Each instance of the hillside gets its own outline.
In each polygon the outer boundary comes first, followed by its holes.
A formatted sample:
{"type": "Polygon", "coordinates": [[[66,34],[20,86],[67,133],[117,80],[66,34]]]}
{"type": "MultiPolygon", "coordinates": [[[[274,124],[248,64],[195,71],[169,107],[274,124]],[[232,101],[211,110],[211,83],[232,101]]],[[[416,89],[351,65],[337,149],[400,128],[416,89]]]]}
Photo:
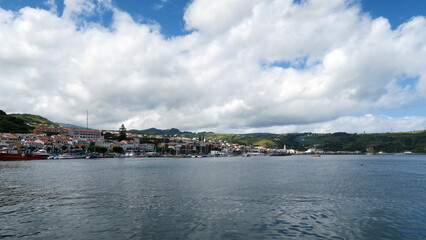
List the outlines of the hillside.
{"type": "MultiPolygon", "coordinates": [[[[396,133],[368,134],[350,134],[343,132],[325,134],[307,133],[274,134],[266,133],[242,134],[224,134],[209,132],[202,132],[196,133],[184,131],[183,132],[175,128],[163,130],[161,129],[152,128],[144,130],[129,130],[128,133],[169,136],[178,135],[184,135],[191,138],[210,140],[218,140],[247,145],[262,146],[272,148],[283,148],[284,144],[288,148],[302,151],[311,148],[321,149],[325,151],[352,151],[398,153],[408,151],[415,153],[426,153],[426,131],[419,131],[396,133]]],[[[42,124],[57,127],[58,125],[41,116],[26,114],[7,114],[0,110],[0,132],[26,133],[31,132],[33,128],[31,125],[42,124]]]]}
{"type": "Polygon", "coordinates": [[[312,148],[321,149],[325,151],[350,151],[375,152],[398,153],[408,151],[415,153],[426,153],[426,131],[417,131],[401,133],[363,134],[350,134],[341,132],[325,134],[307,133],[274,134],[266,133],[244,134],[224,134],[209,132],[191,133],[193,132],[182,132],[175,128],[164,130],[152,128],[145,130],[130,130],[129,132],[134,133],[154,135],[185,135],[188,137],[209,140],[220,140],[239,144],[259,146],[274,148],[283,148],[285,144],[287,148],[303,151],[312,148]]]}
{"type": "Polygon", "coordinates": [[[276,148],[283,148],[284,144],[288,148],[299,150],[305,150],[314,147],[327,151],[350,151],[373,152],[399,153],[406,151],[410,151],[414,153],[426,153],[426,131],[415,131],[415,132],[372,134],[350,134],[342,132],[326,134],[304,133],[278,134],[263,134],[243,135],[227,134],[203,133],[202,138],[209,140],[217,139],[235,143],[276,148]]]}
{"type": "Polygon", "coordinates": [[[54,123],[47,119],[43,117],[37,115],[27,114],[9,114],[9,116],[10,116],[21,119],[26,123],[31,125],[44,124],[51,126],[58,127],[59,125],[55,123],[54,123]]]}
{"type": "Polygon", "coordinates": [[[64,123],[60,123],[56,122],[58,123],[54,123],[61,127],[66,128],[73,127],[71,128],[84,129],[87,127],[84,127],[72,124],[64,123]]]}
{"type": "Polygon", "coordinates": [[[419,153],[426,153],[426,131],[418,131],[416,132],[394,133],[370,134],[352,134],[344,133],[322,134],[313,134],[303,137],[303,145],[310,146],[317,144],[323,149],[327,151],[351,151],[374,152],[398,153],[400,152],[409,151],[419,153]]]}
{"type": "Polygon", "coordinates": [[[149,128],[151,129],[141,130],[137,130],[133,129],[128,131],[129,133],[140,134],[159,135],[176,135],[174,134],[181,135],[189,132],[182,132],[179,130],[175,128],[168,129],[164,130],[155,128],[149,128]]]}
{"type": "Polygon", "coordinates": [[[28,133],[32,131],[33,127],[30,126],[26,124],[26,123],[23,119],[14,117],[15,116],[7,115],[4,111],[0,110],[0,133],[28,133]]]}

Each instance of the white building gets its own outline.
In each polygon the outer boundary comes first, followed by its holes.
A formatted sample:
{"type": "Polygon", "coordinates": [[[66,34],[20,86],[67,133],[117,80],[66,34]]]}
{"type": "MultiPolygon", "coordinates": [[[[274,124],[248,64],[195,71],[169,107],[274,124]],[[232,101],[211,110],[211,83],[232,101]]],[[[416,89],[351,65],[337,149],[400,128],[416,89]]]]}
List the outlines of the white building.
{"type": "Polygon", "coordinates": [[[104,141],[104,139],[98,139],[94,141],[95,146],[102,147],[104,147],[108,149],[109,150],[111,150],[111,143],[109,142],[104,141]]]}
{"type": "Polygon", "coordinates": [[[0,148],[4,147],[8,147],[8,144],[6,142],[2,141],[0,141],[0,148]]]}
{"type": "Polygon", "coordinates": [[[153,152],[155,150],[155,146],[156,145],[152,144],[144,143],[146,144],[141,144],[140,147],[141,150],[147,152],[153,152]]]}
{"type": "Polygon", "coordinates": [[[68,129],[70,137],[78,139],[82,139],[93,140],[100,139],[102,138],[101,131],[92,129],[76,129],[71,127],[68,129]]]}

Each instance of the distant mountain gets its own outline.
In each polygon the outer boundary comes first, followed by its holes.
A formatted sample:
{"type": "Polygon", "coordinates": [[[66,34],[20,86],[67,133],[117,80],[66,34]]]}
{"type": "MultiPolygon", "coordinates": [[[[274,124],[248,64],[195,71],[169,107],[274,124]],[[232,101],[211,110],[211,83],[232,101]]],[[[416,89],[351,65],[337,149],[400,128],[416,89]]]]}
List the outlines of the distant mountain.
{"type": "Polygon", "coordinates": [[[128,131],[129,133],[140,134],[158,135],[175,135],[175,134],[179,135],[183,134],[181,131],[175,128],[167,129],[165,130],[153,128],[149,128],[151,129],[141,130],[137,130],[133,129],[128,131]]]}
{"type": "Polygon", "coordinates": [[[38,115],[26,114],[9,114],[9,116],[10,116],[21,119],[26,123],[30,125],[43,124],[45,124],[51,126],[57,127],[59,126],[55,123],[45,118],[38,115]]]}
{"type": "Polygon", "coordinates": [[[352,134],[341,132],[325,134],[307,133],[274,134],[268,133],[238,134],[224,134],[209,132],[201,132],[197,133],[183,132],[173,128],[165,130],[153,128],[141,131],[135,130],[128,131],[135,133],[155,135],[185,135],[191,138],[198,138],[208,140],[218,140],[247,145],[261,146],[275,148],[281,148],[285,147],[303,151],[313,147],[317,147],[326,151],[349,151],[372,152],[401,153],[399,152],[410,151],[414,153],[426,153],[426,131],[417,131],[401,133],[361,134],[352,134]]]}
{"type": "Polygon", "coordinates": [[[278,145],[273,139],[276,134],[264,133],[240,134],[224,134],[209,132],[199,132],[197,133],[185,131],[181,131],[175,128],[167,129],[165,130],[154,128],[143,130],[137,130],[133,129],[128,131],[130,133],[137,134],[160,135],[164,136],[169,135],[167,136],[174,135],[185,135],[186,137],[193,138],[209,140],[219,140],[231,142],[233,143],[248,144],[263,146],[273,147],[278,145]]]}
{"type": "Polygon", "coordinates": [[[271,133],[248,133],[246,134],[241,134],[241,135],[256,136],[260,136],[271,135],[275,135],[271,133]]]}
{"type": "Polygon", "coordinates": [[[55,123],[58,125],[64,128],[68,128],[70,127],[80,129],[84,129],[87,127],[84,127],[76,125],[64,123],[55,123]]]}
{"type": "Polygon", "coordinates": [[[4,111],[0,110],[0,133],[28,133],[32,131],[34,127],[29,126],[23,119],[19,118],[9,115],[7,115],[4,111]]]}
{"type": "MultiPolygon", "coordinates": [[[[175,128],[162,130],[162,129],[151,128],[144,130],[129,130],[128,133],[170,136],[173,135],[184,135],[188,137],[209,140],[219,140],[247,145],[281,148],[285,147],[304,151],[309,148],[317,147],[326,151],[350,151],[373,152],[399,153],[406,151],[410,151],[414,153],[426,153],[426,131],[417,131],[398,133],[349,134],[342,132],[325,134],[307,133],[274,134],[268,133],[236,134],[224,134],[209,132],[195,132],[181,131],[175,128]]],[[[11,114],[7,115],[4,111],[0,110],[0,133],[30,133],[33,129],[32,124],[46,124],[52,126],[72,127],[77,128],[83,128],[85,127],[62,123],[54,123],[43,117],[37,115],[25,114],[11,114]]]]}

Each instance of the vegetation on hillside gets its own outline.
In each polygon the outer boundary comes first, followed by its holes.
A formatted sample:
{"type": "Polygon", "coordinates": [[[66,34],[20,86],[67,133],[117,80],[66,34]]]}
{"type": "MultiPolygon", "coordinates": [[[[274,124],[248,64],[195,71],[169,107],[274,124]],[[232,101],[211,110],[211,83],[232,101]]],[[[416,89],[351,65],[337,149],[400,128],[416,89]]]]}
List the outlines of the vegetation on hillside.
{"type": "MultiPolygon", "coordinates": [[[[175,134],[180,135],[184,135],[190,138],[196,138],[200,140],[220,140],[240,144],[282,149],[284,145],[289,149],[293,149],[303,151],[312,148],[321,149],[325,151],[350,151],[371,152],[375,152],[398,153],[408,151],[415,153],[426,153],[426,131],[417,131],[401,133],[365,134],[352,134],[341,132],[325,134],[305,133],[275,134],[264,133],[244,134],[224,134],[209,132],[191,133],[193,132],[182,132],[177,129],[160,130],[160,129],[151,128],[146,130],[132,130],[128,132],[134,133],[156,135],[170,136],[175,134]]],[[[143,139],[147,142],[153,140],[143,139]]]]}
{"type": "Polygon", "coordinates": [[[283,148],[284,144],[288,148],[299,150],[306,150],[313,147],[327,151],[350,151],[375,152],[398,153],[408,151],[416,153],[426,153],[426,131],[415,131],[417,132],[395,133],[371,134],[350,134],[342,132],[326,134],[300,133],[284,134],[248,135],[231,135],[213,134],[215,138],[228,141],[231,137],[233,143],[248,144],[267,147],[283,148]]]}
{"type": "Polygon", "coordinates": [[[21,119],[26,123],[31,125],[44,124],[54,127],[58,127],[60,126],[43,117],[37,115],[27,114],[9,114],[9,116],[10,116],[21,119]]]}
{"type": "Polygon", "coordinates": [[[394,133],[372,134],[350,134],[344,133],[322,134],[313,134],[305,138],[305,144],[308,145],[319,144],[325,151],[350,151],[373,152],[400,153],[400,152],[409,151],[419,153],[426,153],[426,131],[416,131],[418,132],[394,133]]]}
{"type": "Polygon", "coordinates": [[[7,115],[4,111],[0,110],[0,132],[3,133],[28,133],[32,131],[33,127],[27,125],[25,121],[19,118],[9,115],[7,115]]]}
{"type": "MultiPolygon", "coordinates": [[[[201,132],[197,133],[189,132],[182,132],[175,128],[164,130],[153,128],[143,130],[131,130],[126,132],[137,134],[158,135],[164,136],[164,139],[151,138],[148,136],[140,139],[141,143],[168,143],[168,137],[176,135],[180,136],[184,135],[190,138],[195,138],[199,140],[220,140],[238,144],[258,146],[281,149],[285,146],[289,149],[293,149],[303,151],[312,148],[320,149],[326,151],[347,151],[376,152],[397,153],[409,151],[415,153],[426,153],[426,131],[418,131],[399,133],[365,134],[350,134],[341,132],[325,134],[305,133],[277,134],[262,133],[246,134],[222,134],[210,132],[201,132]]],[[[29,133],[34,128],[28,125],[35,124],[45,124],[56,127],[58,125],[41,116],[26,114],[12,114],[8,115],[4,112],[0,110],[0,132],[23,133],[29,133]]],[[[120,137],[107,132],[104,139],[118,140],[120,137]]]]}
{"type": "Polygon", "coordinates": [[[161,130],[163,129],[149,128],[151,129],[141,130],[135,130],[133,129],[128,131],[129,133],[140,134],[158,135],[173,135],[177,134],[179,135],[183,133],[177,129],[173,128],[171,129],[161,130]]]}
{"type": "Polygon", "coordinates": [[[136,134],[159,135],[166,136],[183,135],[193,138],[193,137],[197,137],[199,136],[195,133],[185,131],[183,132],[175,128],[167,129],[164,130],[155,128],[149,128],[151,129],[141,130],[137,130],[133,129],[126,132],[136,134]]]}

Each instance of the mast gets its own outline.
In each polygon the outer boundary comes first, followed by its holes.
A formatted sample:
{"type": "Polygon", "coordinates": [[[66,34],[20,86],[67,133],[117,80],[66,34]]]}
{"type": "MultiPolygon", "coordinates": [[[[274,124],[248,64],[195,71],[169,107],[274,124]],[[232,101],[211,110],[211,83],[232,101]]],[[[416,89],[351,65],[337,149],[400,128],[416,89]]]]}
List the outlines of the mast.
{"type": "Polygon", "coordinates": [[[88,114],[88,109],[87,111],[87,129],[89,129],[89,125],[88,114]]]}

